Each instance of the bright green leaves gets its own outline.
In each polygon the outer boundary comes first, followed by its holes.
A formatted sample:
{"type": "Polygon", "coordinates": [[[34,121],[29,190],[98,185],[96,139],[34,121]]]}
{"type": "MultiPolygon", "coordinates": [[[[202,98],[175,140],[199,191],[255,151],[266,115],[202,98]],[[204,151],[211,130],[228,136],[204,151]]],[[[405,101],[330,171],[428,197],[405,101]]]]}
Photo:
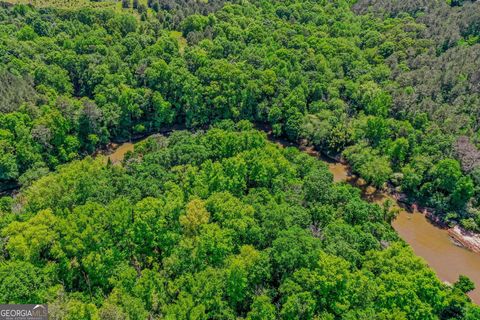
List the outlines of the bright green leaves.
{"type": "Polygon", "coordinates": [[[51,282],[41,269],[28,262],[17,260],[16,261],[0,262],[0,298],[3,303],[29,303],[33,301],[41,301],[45,299],[42,293],[48,286],[52,284],[51,282]]]}
{"type": "Polygon", "coordinates": [[[17,34],[17,38],[21,41],[29,41],[33,40],[38,36],[35,32],[32,27],[28,26],[24,26],[23,28],[19,30],[17,34]]]}
{"type": "Polygon", "coordinates": [[[375,116],[380,117],[386,117],[388,114],[392,106],[392,97],[388,93],[384,91],[377,85],[373,82],[369,82],[359,87],[359,89],[362,95],[360,100],[363,108],[366,114],[375,116]]]}
{"type": "Polygon", "coordinates": [[[109,23],[108,27],[111,31],[116,32],[120,32],[121,36],[125,36],[129,33],[135,32],[138,26],[138,24],[137,20],[133,15],[125,14],[119,14],[109,21],[109,23]]]}
{"type": "Polygon", "coordinates": [[[317,262],[310,268],[303,268],[294,272],[292,276],[284,281],[279,289],[283,297],[281,313],[287,319],[310,319],[313,314],[317,314],[324,310],[336,314],[340,314],[349,306],[343,304],[349,298],[345,297],[346,285],[350,278],[349,265],[345,260],[325,253],[317,253],[317,262]]]}
{"type": "Polygon", "coordinates": [[[315,302],[314,298],[311,293],[307,292],[303,292],[290,295],[287,300],[282,307],[281,315],[282,319],[289,320],[301,319],[302,320],[312,319],[315,313],[315,302]]]}
{"type": "Polygon", "coordinates": [[[177,230],[172,227],[177,225],[175,218],[165,206],[165,201],[162,199],[148,197],[143,199],[134,206],[132,216],[133,223],[130,227],[131,231],[132,241],[134,245],[134,250],[140,263],[148,265],[153,264],[170,251],[177,238],[177,230]]]}
{"type": "Polygon", "coordinates": [[[271,269],[268,253],[258,251],[252,246],[241,246],[239,254],[231,258],[228,264],[227,270],[226,289],[232,307],[240,311],[246,311],[245,304],[250,302],[255,296],[260,288],[264,287],[271,277],[271,269]]]}
{"type": "Polygon", "coordinates": [[[57,230],[59,222],[50,210],[44,210],[25,222],[13,222],[2,230],[2,235],[9,237],[6,247],[12,258],[24,261],[28,261],[34,264],[41,264],[47,261],[55,258],[55,251],[58,244],[57,242],[59,235],[57,230]]]}
{"type": "Polygon", "coordinates": [[[439,162],[430,170],[430,174],[432,181],[436,188],[443,191],[449,192],[453,191],[458,181],[462,174],[461,171],[459,162],[452,159],[447,159],[439,162]]]}
{"type": "Polygon", "coordinates": [[[65,70],[55,65],[50,66],[40,66],[35,69],[34,74],[35,82],[37,86],[45,86],[54,89],[59,94],[69,94],[73,93],[73,87],[70,80],[69,76],[65,70]]]}
{"type": "Polygon", "coordinates": [[[61,210],[85,203],[87,199],[97,199],[102,202],[107,202],[112,200],[115,186],[107,183],[107,180],[115,179],[116,173],[122,169],[117,168],[104,168],[104,161],[100,158],[94,160],[88,157],[86,160],[73,162],[68,166],[60,168],[56,174],[48,175],[39,179],[29,188],[23,194],[25,202],[22,204],[28,211],[33,212],[47,208],[52,208],[55,210],[61,210]]]}
{"type": "MultiPolygon", "coordinates": [[[[451,145],[450,127],[466,133],[474,132],[476,96],[463,94],[475,86],[464,85],[475,79],[472,64],[452,65],[441,56],[422,59],[421,53],[431,54],[436,47],[420,37],[430,30],[407,15],[382,20],[356,16],[349,9],[354,1],[254,1],[229,4],[213,14],[224,1],[194,1],[186,5],[175,0],[164,6],[152,0],[140,19],[130,14],[94,9],[74,11],[38,10],[24,6],[1,9],[0,53],[7,75],[2,76],[0,129],[0,184],[20,181],[26,185],[20,196],[3,207],[0,270],[2,300],[16,302],[47,301],[53,305],[57,318],[74,319],[122,318],[209,319],[373,319],[426,319],[477,313],[467,303],[459,287],[447,302],[451,290],[441,286],[423,264],[413,261],[411,252],[397,248],[384,210],[361,201],[357,190],[345,185],[332,185],[332,177],[323,166],[292,151],[277,149],[242,119],[270,123],[274,134],[293,140],[307,138],[315,147],[334,156],[344,152],[354,171],[376,187],[383,187],[388,180],[441,211],[463,210],[474,192],[474,184],[447,155],[451,145]],[[203,134],[174,133],[168,138],[151,138],[120,166],[107,166],[103,159],[78,161],[56,168],[111,142],[162,131],[175,124],[201,129],[221,119],[232,119],[203,134]],[[380,252],[380,240],[391,240],[392,246],[380,252]],[[39,179],[49,168],[58,172],[39,179]],[[437,65],[451,73],[434,72],[437,65]],[[180,27],[184,37],[171,30],[180,27]]],[[[475,24],[467,24],[471,37],[459,41],[458,51],[475,49],[475,24]]]]}
{"type": "Polygon", "coordinates": [[[140,320],[144,319],[148,317],[148,313],[146,309],[142,300],[136,297],[131,296],[126,292],[122,290],[118,289],[114,289],[110,295],[108,296],[99,312],[100,319],[117,318],[121,318],[133,320],[140,320]]]}
{"type": "Polygon", "coordinates": [[[255,297],[251,307],[252,309],[248,314],[246,320],[273,320],[277,319],[275,305],[271,301],[269,297],[265,295],[262,295],[255,297]]]}
{"type": "Polygon", "coordinates": [[[204,202],[198,199],[194,199],[188,203],[186,207],[186,211],[185,215],[180,216],[180,223],[184,229],[184,233],[192,235],[198,234],[202,225],[206,225],[209,222],[210,216],[209,212],[206,210],[204,202]]]}
{"type": "Polygon", "coordinates": [[[366,122],[365,133],[365,138],[369,141],[371,145],[375,147],[379,145],[383,140],[386,140],[390,132],[387,121],[383,118],[379,117],[368,117],[366,122]]]}
{"type": "Polygon", "coordinates": [[[255,243],[259,236],[260,230],[254,218],[254,208],[245,204],[239,199],[234,197],[228,193],[215,193],[207,199],[206,206],[212,215],[212,221],[219,223],[222,228],[233,230],[235,238],[235,243],[255,243]]]}
{"type": "Polygon", "coordinates": [[[408,140],[405,138],[401,137],[392,142],[392,144],[390,148],[390,157],[393,164],[397,166],[405,164],[406,161],[409,154],[410,145],[408,140]]]}
{"type": "MultiPolygon", "coordinates": [[[[453,290],[442,285],[430,270],[409,251],[396,243],[396,236],[385,222],[385,210],[361,200],[360,191],[346,184],[333,184],[332,175],[325,164],[293,148],[281,148],[267,141],[265,134],[252,130],[251,123],[235,123],[225,121],[206,133],[177,132],[167,137],[154,136],[138,145],[123,166],[112,166],[100,158],[73,162],[34,182],[11,202],[6,201],[1,215],[4,260],[0,261],[1,299],[15,302],[48,301],[57,316],[67,319],[90,319],[115,318],[138,319],[161,317],[168,319],[301,319],[346,317],[352,319],[379,314],[399,319],[407,315],[417,319],[433,319],[441,314],[475,314],[460,288],[453,290]],[[21,211],[17,222],[10,208],[21,211]],[[381,250],[381,243],[387,243],[388,249],[381,250]]],[[[465,189],[462,176],[450,161],[428,171],[436,188],[465,189]],[[458,182],[452,186],[440,178],[446,169],[458,182]]],[[[464,280],[460,286],[465,290],[472,287],[464,280]]],[[[356,150],[354,158],[366,150],[356,150]]]]}
{"type": "Polygon", "coordinates": [[[153,125],[156,130],[160,129],[164,126],[173,124],[174,116],[175,118],[175,113],[170,103],[163,98],[159,92],[154,92],[152,97],[153,119],[153,125]]]}
{"type": "Polygon", "coordinates": [[[365,145],[359,144],[360,145],[353,146],[346,149],[343,154],[350,164],[353,170],[358,173],[368,182],[374,185],[375,187],[380,188],[386,183],[392,174],[392,170],[390,166],[390,162],[388,158],[380,155],[378,151],[365,145]]]}
{"type": "Polygon", "coordinates": [[[469,292],[475,289],[475,285],[467,276],[461,275],[460,274],[459,279],[454,285],[454,287],[459,289],[460,290],[465,293],[469,292]]]}
{"type": "Polygon", "coordinates": [[[311,236],[309,232],[298,227],[293,227],[280,233],[278,237],[272,244],[272,262],[274,273],[277,279],[281,279],[292,273],[295,269],[312,267],[316,261],[321,247],[321,241],[318,239],[311,236]]]}
{"type": "Polygon", "coordinates": [[[464,207],[468,200],[473,196],[474,190],[473,182],[470,177],[463,176],[458,161],[451,159],[446,159],[440,161],[429,170],[427,177],[427,182],[422,186],[420,191],[428,196],[435,195],[432,199],[432,204],[440,210],[444,211],[451,207],[458,209],[464,207]]]}

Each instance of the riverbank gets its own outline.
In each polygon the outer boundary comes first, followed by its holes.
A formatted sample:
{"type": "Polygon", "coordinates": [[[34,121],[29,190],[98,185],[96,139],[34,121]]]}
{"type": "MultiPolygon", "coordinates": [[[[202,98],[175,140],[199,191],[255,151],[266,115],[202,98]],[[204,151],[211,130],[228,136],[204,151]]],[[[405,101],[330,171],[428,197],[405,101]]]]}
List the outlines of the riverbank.
{"type": "Polygon", "coordinates": [[[98,149],[94,153],[94,155],[101,154],[106,155],[110,152],[114,152],[117,148],[126,143],[132,143],[134,144],[143,140],[151,136],[158,135],[163,135],[168,137],[172,132],[176,131],[187,130],[186,126],[182,124],[175,124],[172,126],[164,127],[157,131],[132,135],[130,138],[124,139],[114,139],[106,145],[98,149]]]}
{"type": "Polygon", "coordinates": [[[389,189],[389,193],[397,202],[402,203],[406,206],[410,212],[417,211],[426,217],[429,222],[438,228],[446,230],[448,234],[457,246],[459,246],[469,250],[475,253],[480,254],[480,234],[473,232],[467,230],[458,225],[452,227],[448,225],[443,221],[435,214],[433,209],[420,206],[416,203],[412,203],[408,202],[406,195],[389,189]]]}
{"type": "MultiPolygon", "coordinates": [[[[255,128],[266,133],[269,140],[278,144],[284,147],[295,147],[308,154],[328,163],[335,181],[345,181],[361,189],[366,200],[377,203],[384,193],[401,205],[402,208],[410,212],[418,211],[422,214],[434,225],[447,231],[456,244],[474,252],[480,254],[480,234],[468,231],[457,225],[453,227],[448,226],[439,219],[432,209],[420,207],[417,203],[411,203],[406,195],[398,191],[392,186],[388,186],[383,190],[379,190],[366,184],[364,180],[352,173],[351,169],[344,159],[339,155],[328,155],[316,150],[307,140],[302,140],[296,143],[274,136],[271,129],[268,124],[256,123],[255,128]]],[[[154,134],[153,133],[137,135],[128,140],[116,140],[97,150],[92,156],[103,155],[113,163],[121,162],[125,154],[134,149],[134,144],[154,134]]],[[[182,125],[176,125],[175,126],[164,128],[155,134],[169,135],[174,131],[187,129],[182,125]]],[[[12,196],[20,191],[18,186],[5,191],[0,192],[0,196],[12,196]]]]}
{"type": "MultiPolygon", "coordinates": [[[[382,205],[387,199],[391,200],[393,205],[398,208],[398,214],[393,222],[392,226],[403,240],[411,247],[417,256],[422,257],[442,281],[450,283],[455,283],[460,275],[466,275],[474,282],[478,288],[468,294],[476,304],[480,304],[480,258],[480,254],[470,251],[457,245],[468,238],[459,237],[458,241],[453,241],[454,237],[450,235],[448,229],[427,219],[428,211],[413,204],[408,204],[408,199],[391,186],[385,190],[378,190],[369,186],[365,181],[354,174],[346,163],[322,154],[304,141],[296,144],[286,140],[277,138],[265,131],[272,142],[282,147],[295,147],[327,164],[335,182],[347,182],[361,189],[363,197],[368,201],[382,205]]],[[[116,147],[115,151],[109,153],[107,157],[114,157],[119,164],[127,152],[134,150],[134,145],[131,141],[116,145],[111,144],[109,149],[116,147]]]]}
{"type": "Polygon", "coordinates": [[[480,253],[480,235],[466,230],[457,225],[457,226],[454,227],[449,229],[448,232],[450,236],[464,247],[476,253],[480,253]]]}
{"type": "MultiPolygon", "coordinates": [[[[363,198],[368,201],[381,205],[387,200],[391,200],[397,214],[391,225],[401,238],[412,248],[416,255],[422,257],[435,272],[440,279],[446,283],[455,283],[461,274],[467,276],[475,283],[476,289],[468,293],[470,297],[475,303],[480,304],[480,255],[480,236],[466,231],[458,226],[449,227],[433,214],[433,209],[424,208],[415,203],[411,203],[406,195],[398,191],[392,186],[388,186],[383,190],[379,190],[369,185],[362,179],[352,173],[350,167],[343,161],[337,162],[329,157],[328,162],[329,169],[334,176],[335,181],[345,181],[361,189],[363,198]]],[[[316,155],[311,149],[307,148],[309,155],[316,155]]],[[[324,160],[326,156],[320,156],[319,160],[324,160]]]]}
{"type": "Polygon", "coordinates": [[[467,230],[458,225],[452,227],[448,225],[435,214],[434,209],[421,206],[415,202],[411,202],[406,194],[397,191],[393,186],[389,185],[381,191],[367,184],[364,179],[352,173],[351,169],[347,162],[339,156],[335,157],[322,154],[310,147],[299,147],[299,149],[306,152],[311,155],[315,155],[322,160],[327,159],[328,162],[337,164],[329,167],[334,175],[337,175],[337,181],[345,181],[361,189],[365,199],[371,202],[380,202],[385,194],[410,213],[417,212],[423,215],[433,225],[438,228],[446,230],[456,245],[460,246],[480,255],[480,234],[473,232],[467,230]],[[342,172],[346,170],[348,172],[342,172]]]}
{"type": "Polygon", "coordinates": [[[430,223],[439,228],[446,230],[454,242],[460,246],[476,253],[480,253],[480,234],[468,231],[458,225],[451,227],[447,225],[435,214],[433,209],[424,207],[415,202],[411,202],[406,194],[399,192],[391,185],[386,186],[385,190],[379,190],[374,187],[367,184],[364,179],[354,174],[346,161],[339,155],[331,155],[325,154],[315,149],[307,140],[303,139],[296,143],[280,138],[274,136],[271,129],[267,124],[256,124],[256,128],[265,132],[270,140],[285,147],[296,147],[303,152],[327,162],[336,182],[341,181],[345,181],[361,189],[364,198],[371,202],[376,202],[383,201],[384,194],[396,201],[404,209],[410,213],[417,212],[424,215],[430,223]]]}
{"type": "MultiPolygon", "coordinates": [[[[296,143],[274,135],[269,125],[262,123],[255,123],[255,128],[266,133],[269,140],[284,147],[294,147],[329,164],[330,171],[333,173],[335,182],[345,181],[361,189],[365,199],[372,202],[378,202],[386,195],[398,203],[404,209],[411,213],[417,211],[424,215],[432,224],[439,228],[446,230],[456,244],[476,253],[480,253],[480,235],[466,230],[457,225],[452,228],[441,221],[432,209],[423,207],[414,202],[410,202],[406,194],[399,192],[392,186],[388,186],[383,190],[379,190],[367,184],[364,179],[352,173],[351,169],[347,162],[339,155],[331,155],[325,154],[315,149],[307,140],[303,139],[296,143]]],[[[105,155],[114,163],[120,162],[128,151],[133,151],[135,143],[145,139],[152,134],[146,135],[139,135],[127,141],[118,141],[109,143],[106,148],[96,153],[105,155]]],[[[167,136],[175,130],[185,130],[187,127],[178,125],[170,128],[166,128],[155,134],[162,134],[167,136]]]]}

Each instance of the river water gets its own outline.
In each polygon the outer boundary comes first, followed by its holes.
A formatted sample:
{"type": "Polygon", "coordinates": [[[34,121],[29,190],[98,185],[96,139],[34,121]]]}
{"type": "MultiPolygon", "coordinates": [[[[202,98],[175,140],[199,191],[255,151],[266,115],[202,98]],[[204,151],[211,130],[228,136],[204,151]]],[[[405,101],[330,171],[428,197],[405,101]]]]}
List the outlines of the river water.
{"type": "MultiPolygon", "coordinates": [[[[400,207],[396,200],[387,194],[377,192],[373,197],[369,197],[368,199],[379,204],[390,198],[399,206],[399,213],[392,224],[393,228],[397,231],[401,238],[411,246],[417,256],[422,257],[435,272],[442,281],[453,283],[458,280],[459,275],[467,275],[475,284],[477,289],[468,294],[476,304],[480,304],[480,254],[478,254],[456,245],[445,230],[435,226],[429,222],[425,216],[418,211],[410,212],[400,207]]],[[[299,148],[303,151],[328,163],[329,169],[333,176],[335,182],[349,181],[349,167],[341,163],[333,162],[329,159],[322,158],[316,151],[311,148],[299,148]]],[[[121,162],[128,151],[133,151],[135,145],[129,142],[117,147],[114,152],[108,156],[112,163],[117,163],[121,162]]],[[[278,139],[271,139],[275,142],[283,146],[292,146],[292,144],[278,139]]]]}
{"type": "Polygon", "coordinates": [[[127,152],[131,151],[132,153],[134,149],[134,144],[130,142],[126,142],[115,148],[115,149],[112,153],[108,155],[108,159],[114,164],[119,163],[123,160],[127,152]]]}
{"type": "MultiPolygon", "coordinates": [[[[387,199],[391,199],[398,206],[399,212],[392,225],[402,239],[410,245],[414,251],[416,255],[422,257],[435,272],[442,281],[453,283],[458,280],[459,275],[467,275],[475,284],[477,289],[468,294],[476,304],[480,304],[480,255],[464,248],[457,246],[451,238],[447,231],[436,226],[429,222],[425,215],[416,210],[409,212],[403,208],[390,196],[384,193],[377,193],[369,199],[379,204],[387,199]]],[[[340,163],[329,163],[329,169],[333,175],[336,182],[344,181],[348,181],[349,175],[349,167],[340,163]]]]}

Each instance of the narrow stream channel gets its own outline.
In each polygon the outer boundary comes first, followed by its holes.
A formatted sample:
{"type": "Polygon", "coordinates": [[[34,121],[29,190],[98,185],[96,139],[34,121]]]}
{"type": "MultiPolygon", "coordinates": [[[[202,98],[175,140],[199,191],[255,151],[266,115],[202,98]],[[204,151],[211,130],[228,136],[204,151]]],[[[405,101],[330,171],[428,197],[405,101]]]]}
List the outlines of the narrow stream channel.
{"type": "Polygon", "coordinates": [[[134,144],[131,142],[126,142],[115,148],[115,149],[112,153],[108,155],[108,158],[113,164],[121,162],[124,158],[127,152],[131,151],[132,153],[134,149],[134,144]]]}
{"type": "MultiPolygon", "coordinates": [[[[387,199],[391,199],[400,207],[400,211],[397,217],[392,224],[393,228],[397,231],[401,238],[411,246],[417,256],[422,257],[435,272],[442,281],[453,283],[458,280],[459,275],[467,275],[475,284],[477,289],[468,294],[474,302],[480,305],[480,254],[475,253],[464,248],[457,246],[452,240],[446,231],[431,224],[424,215],[417,211],[411,213],[401,208],[399,204],[390,195],[383,193],[376,193],[372,201],[376,203],[381,203],[387,199]]],[[[341,182],[348,181],[349,175],[349,170],[348,166],[343,164],[322,158],[318,152],[310,148],[304,148],[300,147],[301,150],[319,159],[328,163],[329,169],[333,176],[335,182],[341,182]]],[[[126,153],[134,150],[134,144],[128,142],[117,147],[113,153],[108,156],[113,163],[117,163],[121,161],[126,153]]],[[[275,138],[269,137],[271,141],[285,147],[290,146],[295,146],[294,144],[275,138]]]]}

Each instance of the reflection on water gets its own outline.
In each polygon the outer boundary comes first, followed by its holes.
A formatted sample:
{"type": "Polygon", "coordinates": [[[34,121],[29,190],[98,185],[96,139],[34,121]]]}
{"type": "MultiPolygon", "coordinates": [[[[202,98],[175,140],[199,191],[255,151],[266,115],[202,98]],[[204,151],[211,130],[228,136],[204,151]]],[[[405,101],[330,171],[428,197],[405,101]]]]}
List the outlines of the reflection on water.
{"type": "MultiPolygon", "coordinates": [[[[422,257],[435,272],[442,281],[453,283],[458,280],[459,275],[467,275],[475,284],[477,289],[468,294],[476,304],[480,304],[480,255],[461,247],[457,246],[448,234],[447,230],[442,229],[429,222],[425,215],[415,210],[411,213],[403,208],[399,207],[399,213],[392,224],[393,228],[397,231],[401,238],[411,246],[417,256],[422,257]]],[[[349,178],[349,170],[348,166],[340,163],[329,163],[329,169],[333,174],[335,182],[346,181],[352,182],[356,179],[349,178]]],[[[380,192],[369,192],[364,196],[370,201],[380,204],[389,199],[398,204],[394,198],[387,194],[380,192]]]]}

